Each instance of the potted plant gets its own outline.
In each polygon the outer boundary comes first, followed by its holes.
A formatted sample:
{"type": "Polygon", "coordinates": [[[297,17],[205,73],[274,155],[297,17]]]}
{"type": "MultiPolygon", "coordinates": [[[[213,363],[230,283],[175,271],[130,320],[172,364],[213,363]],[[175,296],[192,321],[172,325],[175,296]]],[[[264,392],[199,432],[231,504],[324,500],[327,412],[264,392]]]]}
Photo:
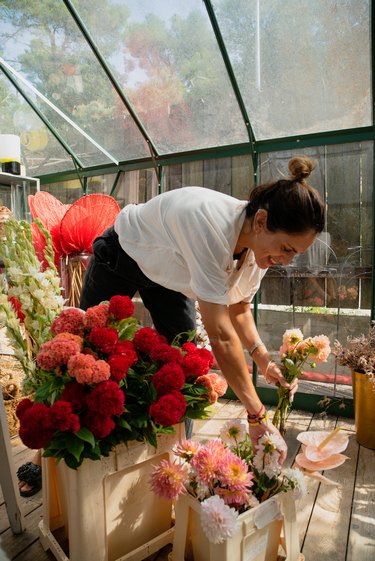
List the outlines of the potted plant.
{"type": "Polygon", "coordinates": [[[369,330],[367,335],[363,334],[357,337],[348,337],[346,346],[335,340],[333,352],[336,357],[336,362],[341,365],[349,367],[352,372],[353,394],[355,416],[356,436],[358,443],[370,449],[375,449],[375,433],[374,429],[375,423],[375,323],[373,323],[369,330]]]}

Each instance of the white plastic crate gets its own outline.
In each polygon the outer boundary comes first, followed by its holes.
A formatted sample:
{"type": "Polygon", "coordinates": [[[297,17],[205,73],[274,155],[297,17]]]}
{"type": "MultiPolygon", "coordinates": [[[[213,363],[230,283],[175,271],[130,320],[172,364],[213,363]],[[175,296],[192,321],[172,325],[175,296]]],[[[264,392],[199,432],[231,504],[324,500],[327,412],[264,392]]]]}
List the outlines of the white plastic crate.
{"type": "Polygon", "coordinates": [[[172,458],[171,448],[185,437],[184,424],[175,425],[176,435],[159,435],[157,450],[148,444],[132,442],[127,446],[120,445],[107,457],[99,461],[85,460],[77,470],[72,470],[62,461],[57,464],[53,458],[43,459],[43,518],[39,525],[40,539],[44,549],[50,549],[58,561],[140,561],[173,541],[172,502],[158,497],[150,490],[149,479],[153,465],[158,463],[164,458],[172,458]],[[64,554],[63,545],[68,542],[69,552],[64,554]],[[59,542],[52,533],[58,529],[59,542]]]}
{"type": "Polygon", "coordinates": [[[283,493],[275,496],[258,506],[239,515],[240,527],[235,535],[221,544],[213,544],[207,539],[200,525],[200,502],[189,495],[184,495],[179,498],[176,507],[176,524],[174,534],[172,557],[173,561],[184,561],[186,553],[193,554],[194,561],[277,561],[279,552],[279,546],[281,546],[286,556],[284,561],[301,561],[305,558],[300,552],[295,503],[291,493],[283,493]]]}

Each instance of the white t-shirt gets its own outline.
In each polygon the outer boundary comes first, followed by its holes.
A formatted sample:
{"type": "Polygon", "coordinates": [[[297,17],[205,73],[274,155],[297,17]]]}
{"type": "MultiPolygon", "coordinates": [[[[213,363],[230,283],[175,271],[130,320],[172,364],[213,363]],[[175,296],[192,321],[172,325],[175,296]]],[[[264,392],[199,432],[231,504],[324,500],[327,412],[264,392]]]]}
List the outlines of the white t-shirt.
{"type": "Polygon", "coordinates": [[[143,204],[130,204],[124,207],[117,218],[114,226],[121,246],[137,263],[146,276],[155,282],[167,288],[180,292],[193,299],[199,299],[212,303],[229,305],[243,301],[250,301],[258,289],[262,278],[267,271],[256,266],[252,250],[248,250],[240,269],[236,270],[236,263],[233,258],[233,252],[244,221],[247,202],[216,191],[200,187],[185,187],[164,193],[143,204]]]}

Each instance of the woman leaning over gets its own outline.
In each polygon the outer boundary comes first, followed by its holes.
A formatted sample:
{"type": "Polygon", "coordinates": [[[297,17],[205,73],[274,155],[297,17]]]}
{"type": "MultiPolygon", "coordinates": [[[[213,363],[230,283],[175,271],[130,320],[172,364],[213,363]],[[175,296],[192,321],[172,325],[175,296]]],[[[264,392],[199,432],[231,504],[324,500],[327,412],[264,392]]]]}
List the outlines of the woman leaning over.
{"type": "MultiPolygon", "coordinates": [[[[118,294],[133,296],[138,291],[153,320],[155,328],[171,342],[176,334],[195,329],[195,299],[199,304],[203,323],[208,334],[215,358],[229,385],[248,412],[250,437],[254,443],[267,431],[280,435],[271,422],[257,394],[248,371],[244,350],[247,349],[268,382],[286,385],[279,368],[272,360],[258,333],[251,311],[251,302],[268,268],[277,265],[288,265],[296,255],[307,250],[324,227],[324,207],[317,191],[308,185],[306,180],[313,169],[313,163],[308,157],[300,156],[289,161],[291,177],[255,187],[251,192],[249,201],[242,201],[216,191],[199,187],[185,187],[164,193],[143,204],[124,206],[114,225],[94,242],[94,254],[85,276],[80,305],[85,309],[118,294]]],[[[280,437],[280,462],[286,458],[286,444],[280,437]]]]}

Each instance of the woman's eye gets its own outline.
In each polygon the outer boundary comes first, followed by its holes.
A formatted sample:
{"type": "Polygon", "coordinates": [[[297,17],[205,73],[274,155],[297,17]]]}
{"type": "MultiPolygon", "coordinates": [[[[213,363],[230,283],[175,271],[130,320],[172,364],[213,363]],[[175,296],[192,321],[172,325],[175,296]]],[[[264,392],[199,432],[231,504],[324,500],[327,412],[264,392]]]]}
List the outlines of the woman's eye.
{"type": "Polygon", "coordinates": [[[281,248],[283,252],[288,253],[292,253],[293,250],[292,249],[285,247],[283,247],[281,248]]]}

